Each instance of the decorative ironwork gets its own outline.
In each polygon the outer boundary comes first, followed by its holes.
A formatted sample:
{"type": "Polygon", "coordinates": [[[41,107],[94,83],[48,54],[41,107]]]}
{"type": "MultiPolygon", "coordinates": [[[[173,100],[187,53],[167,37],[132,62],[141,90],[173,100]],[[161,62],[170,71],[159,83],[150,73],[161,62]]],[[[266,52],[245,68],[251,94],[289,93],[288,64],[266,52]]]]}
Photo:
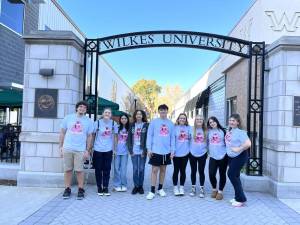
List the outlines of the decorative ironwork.
{"type": "MultiPolygon", "coordinates": [[[[98,59],[100,55],[114,52],[140,48],[161,47],[180,47],[202,49],[211,50],[247,58],[249,61],[248,88],[247,132],[252,142],[251,150],[249,150],[250,156],[246,169],[247,175],[262,175],[262,164],[263,116],[263,96],[264,78],[265,42],[253,42],[236,38],[214,34],[200,32],[180,31],[152,31],[128,33],[116,35],[95,39],[85,39],[85,46],[84,75],[84,88],[83,93],[84,99],[90,101],[91,96],[94,100],[90,103],[89,116],[94,115],[94,121],[97,117],[98,109],[97,104],[98,98],[94,98],[98,95],[98,59]]],[[[197,104],[197,108],[203,105],[208,98],[201,95],[198,99],[197,104]]]]}
{"type": "Polygon", "coordinates": [[[12,163],[15,162],[15,163],[19,162],[20,158],[20,148],[19,135],[21,130],[21,126],[4,125],[6,126],[1,126],[0,137],[0,159],[2,163],[3,161],[12,163]]]}

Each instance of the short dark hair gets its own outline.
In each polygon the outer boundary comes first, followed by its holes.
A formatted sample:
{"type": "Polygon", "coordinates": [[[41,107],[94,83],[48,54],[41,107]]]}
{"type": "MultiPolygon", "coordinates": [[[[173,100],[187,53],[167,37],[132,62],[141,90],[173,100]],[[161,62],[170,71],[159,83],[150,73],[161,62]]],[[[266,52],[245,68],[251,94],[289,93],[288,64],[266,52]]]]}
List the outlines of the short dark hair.
{"type": "Polygon", "coordinates": [[[162,104],[158,106],[158,110],[168,110],[169,109],[167,105],[166,104],[162,104]]]}
{"type": "Polygon", "coordinates": [[[82,100],[82,101],[77,102],[75,107],[76,111],[77,111],[77,110],[80,105],[82,105],[86,106],[87,110],[88,108],[88,103],[86,101],[82,100]]]}

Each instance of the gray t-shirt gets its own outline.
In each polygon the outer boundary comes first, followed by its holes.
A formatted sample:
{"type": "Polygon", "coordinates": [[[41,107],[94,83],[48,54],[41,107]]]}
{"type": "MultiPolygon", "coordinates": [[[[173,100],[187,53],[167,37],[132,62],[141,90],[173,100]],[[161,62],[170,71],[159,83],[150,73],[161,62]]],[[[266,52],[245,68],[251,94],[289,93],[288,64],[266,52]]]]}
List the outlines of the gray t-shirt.
{"type": "Polygon", "coordinates": [[[186,126],[176,125],[174,135],[175,133],[175,151],[174,153],[175,157],[181,157],[185,156],[189,154],[190,145],[191,133],[191,128],[190,126],[186,126]]]}
{"type": "Polygon", "coordinates": [[[221,130],[216,128],[214,129],[209,129],[208,134],[208,148],[210,157],[211,157],[216,160],[220,160],[223,159],[226,153],[226,150],[224,138],[224,132],[221,130]]]}
{"type": "Polygon", "coordinates": [[[202,128],[197,128],[194,135],[192,132],[192,138],[190,151],[193,156],[196,157],[200,157],[204,155],[207,151],[207,137],[206,139],[202,128]]]}
{"type": "Polygon", "coordinates": [[[100,152],[108,152],[112,150],[113,148],[114,138],[114,134],[117,134],[118,132],[118,127],[116,123],[111,120],[104,121],[106,120],[103,119],[101,119],[94,122],[94,131],[95,135],[94,150],[100,152]],[[98,123],[99,120],[99,125],[98,123]]]}
{"type": "Polygon", "coordinates": [[[118,141],[116,153],[118,155],[127,155],[128,153],[127,143],[128,135],[128,131],[124,128],[118,132],[118,141]]]}
{"type": "Polygon", "coordinates": [[[135,155],[139,155],[142,154],[141,143],[141,137],[143,125],[145,123],[141,122],[143,123],[135,123],[135,128],[133,136],[134,142],[133,148],[133,152],[135,155]]]}
{"type": "Polygon", "coordinates": [[[242,130],[238,128],[234,128],[227,132],[225,138],[227,155],[232,158],[237,156],[242,153],[242,151],[238,152],[235,152],[231,150],[231,147],[240,147],[243,143],[244,145],[245,141],[249,139],[248,135],[247,135],[246,131],[242,130]]]}
{"type": "Polygon", "coordinates": [[[86,116],[79,116],[76,114],[71,114],[66,116],[63,120],[61,124],[61,128],[66,130],[65,138],[64,141],[63,145],[63,149],[69,151],[85,151],[87,147],[87,136],[93,132],[93,122],[86,116]]]}

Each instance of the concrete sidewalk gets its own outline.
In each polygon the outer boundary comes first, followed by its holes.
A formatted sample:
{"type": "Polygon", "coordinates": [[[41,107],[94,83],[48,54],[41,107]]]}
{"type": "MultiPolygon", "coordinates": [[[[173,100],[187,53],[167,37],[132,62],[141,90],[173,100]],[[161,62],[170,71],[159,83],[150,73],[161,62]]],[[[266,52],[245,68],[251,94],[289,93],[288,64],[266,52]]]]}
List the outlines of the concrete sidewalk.
{"type": "Polygon", "coordinates": [[[9,186],[0,186],[0,202],[1,206],[0,215],[0,224],[7,225],[12,225],[20,223],[23,220],[30,216],[36,211],[38,210],[44,205],[50,201],[62,191],[62,189],[56,188],[32,188],[9,186]]]}

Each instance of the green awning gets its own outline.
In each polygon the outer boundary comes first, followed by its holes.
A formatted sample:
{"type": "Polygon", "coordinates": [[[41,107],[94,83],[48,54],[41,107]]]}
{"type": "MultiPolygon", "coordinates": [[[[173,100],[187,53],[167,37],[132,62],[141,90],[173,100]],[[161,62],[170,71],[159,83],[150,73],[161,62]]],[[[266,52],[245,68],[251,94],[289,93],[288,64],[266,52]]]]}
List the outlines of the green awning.
{"type": "Polygon", "coordinates": [[[21,108],[22,106],[23,95],[22,90],[18,90],[8,89],[6,90],[0,90],[0,107],[12,107],[21,108]]]}
{"type": "Polygon", "coordinates": [[[119,110],[119,104],[116,103],[108,100],[101,97],[98,97],[98,111],[100,112],[101,110],[101,113],[104,109],[105,108],[111,108],[113,110],[119,110]]]}

